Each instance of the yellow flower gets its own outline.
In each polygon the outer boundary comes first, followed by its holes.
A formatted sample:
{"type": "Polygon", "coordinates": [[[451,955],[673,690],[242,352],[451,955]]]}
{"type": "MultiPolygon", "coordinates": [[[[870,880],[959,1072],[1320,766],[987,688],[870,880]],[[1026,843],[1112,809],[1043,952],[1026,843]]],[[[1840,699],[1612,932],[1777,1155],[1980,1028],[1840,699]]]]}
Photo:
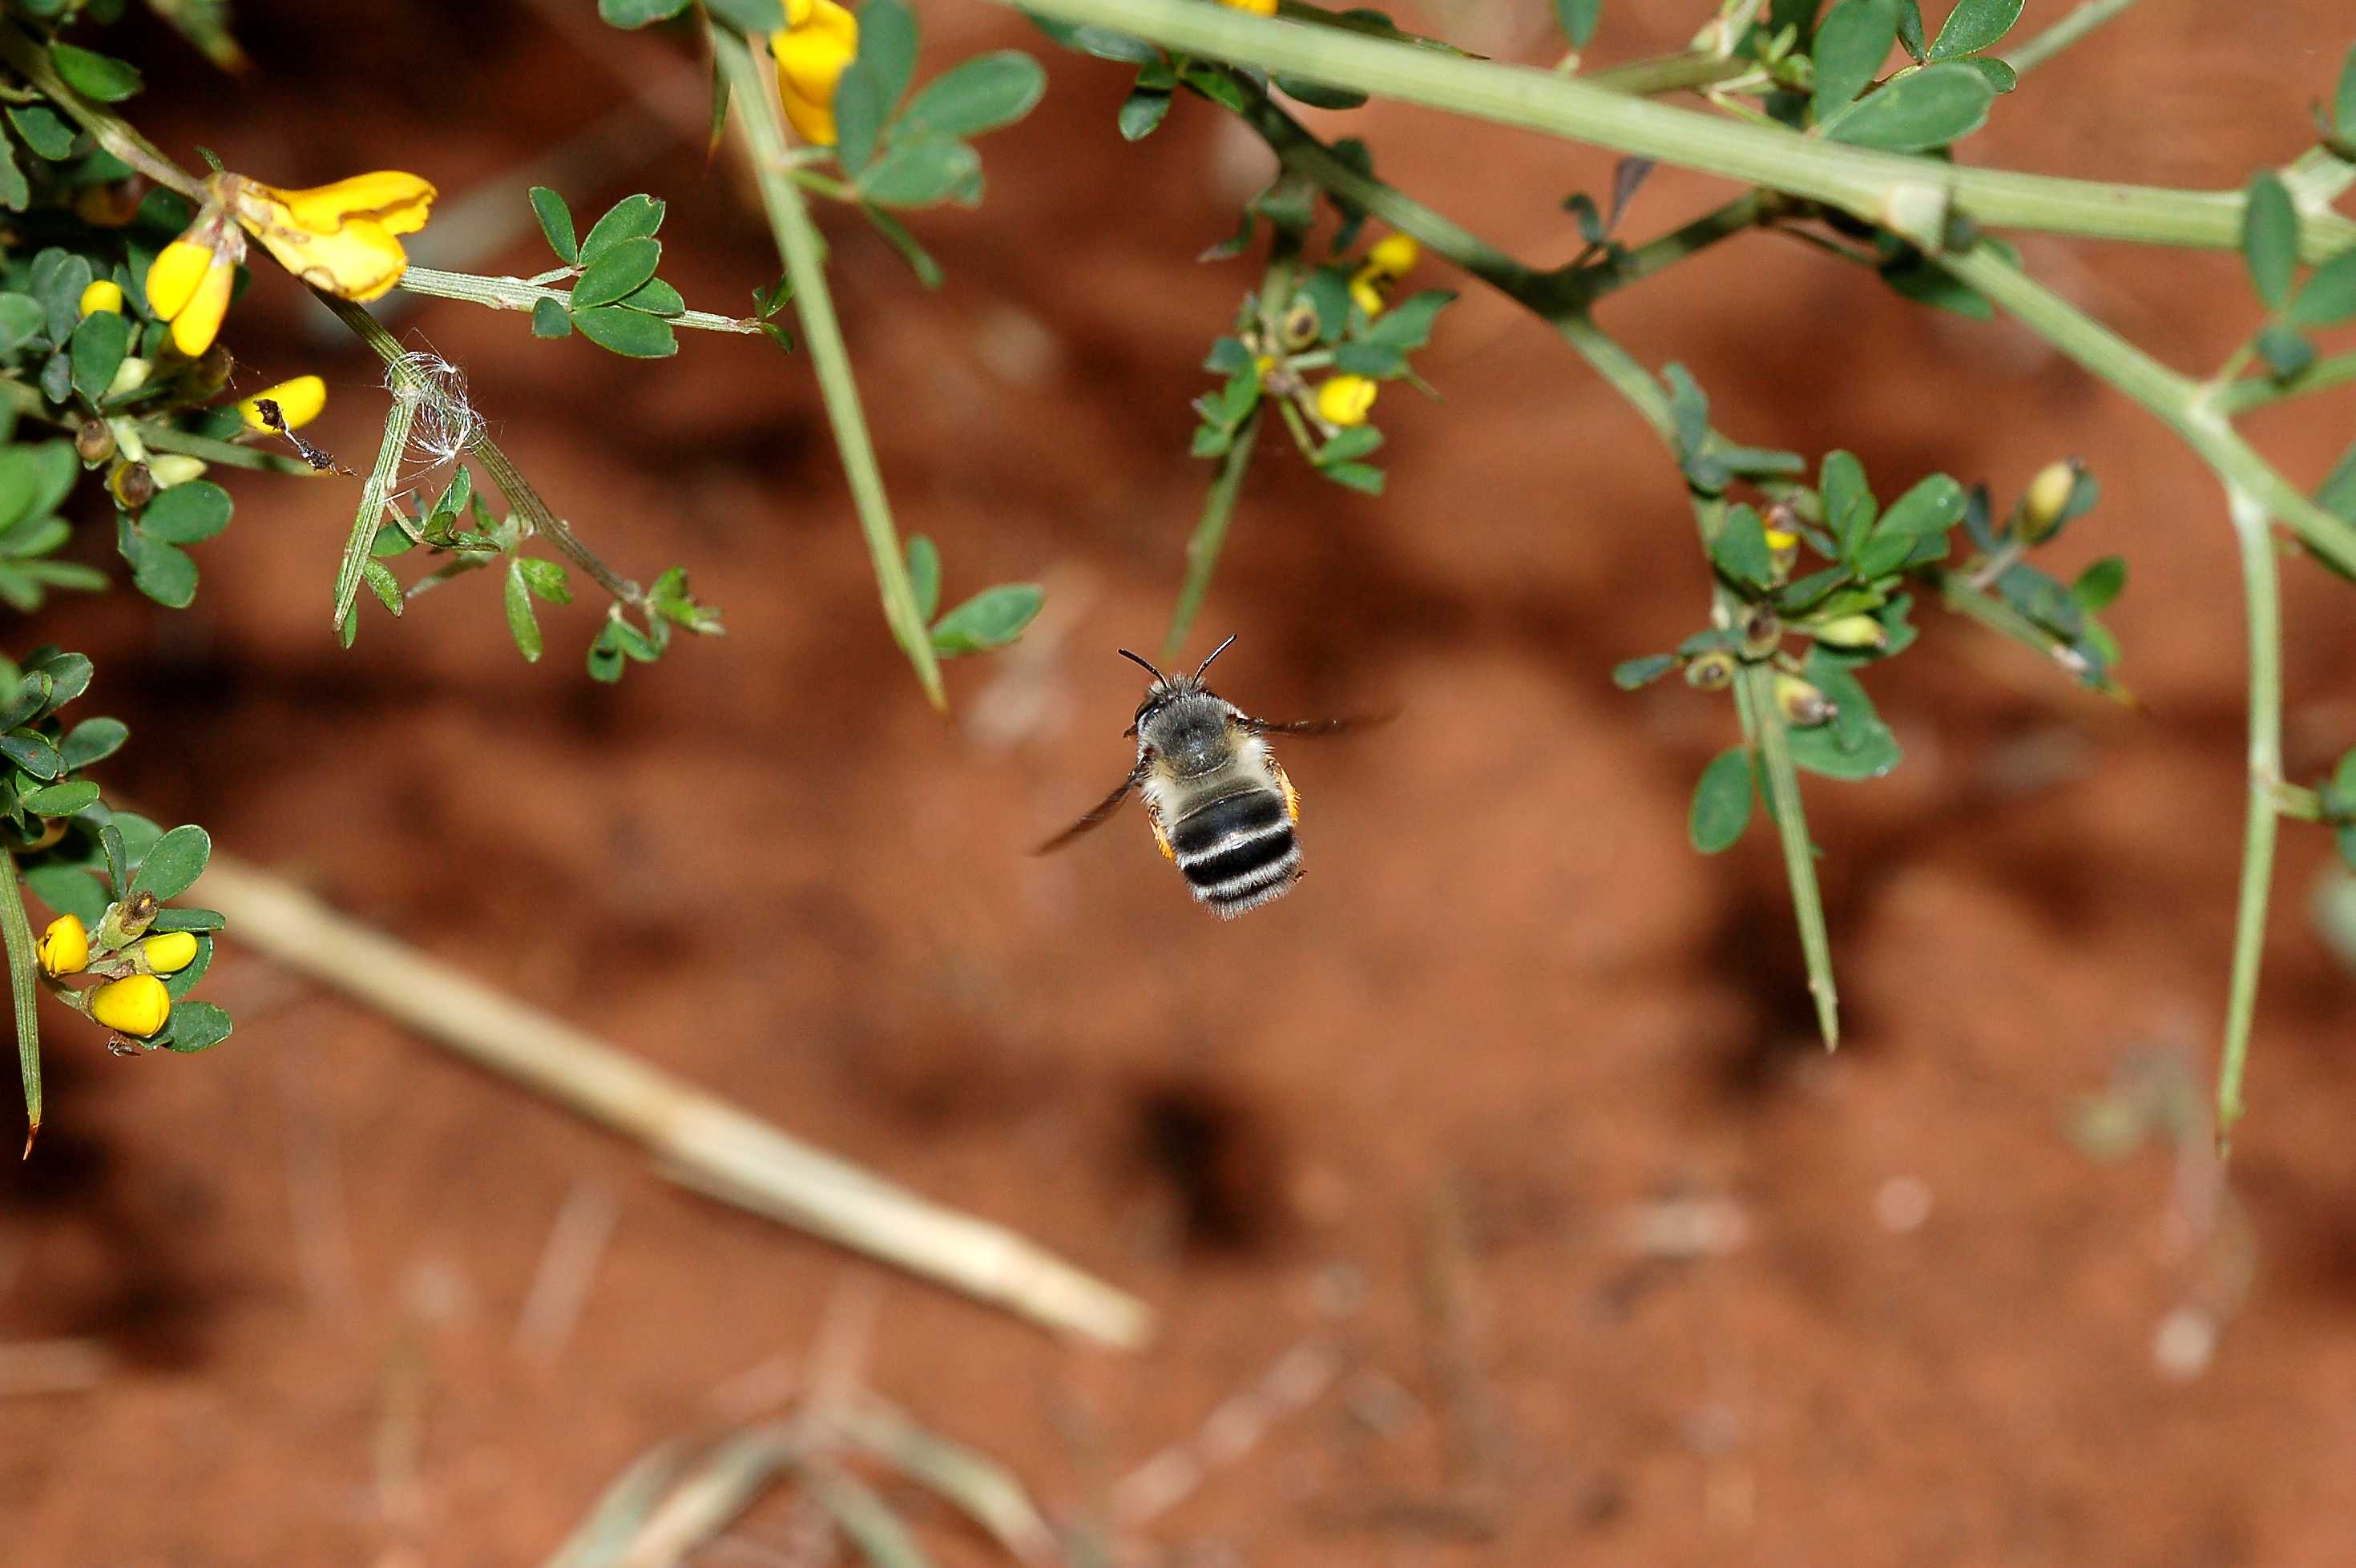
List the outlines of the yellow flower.
{"type": "Polygon", "coordinates": [[[380,297],[393,287],[407,267],[406,253],[397,237],[423,228],[437,189],[418,176],[397,171],[377,171],[305,190],[282,190],[236,174],[215,174],[206,181],[209,198],[231,215],[292,273],[313,286],[342,298],[363,303],[380,297]]]}
{"type": "Polygon", "coordinates": [[[124,299],[121,287],[111,280],[98,279],[90,283],[80,294],[78,306],[79,315],[84,318],[102,312],[122,315],[124,299]]]}
{"type": "Polygon", "coordinates": [[[323,411],[327,394],[323,379],[316,375],[304,375],[270,386],[238,402],[236,406],[247,427],[259,432],[271,429],[262,418],[257,405],[263,400],[275,402],[287,429],[296,429],[313,421],[323,411]]]}
{"type": "Polygon", "coordinates": [[[1414,268],[1419,260],[1421,246],[1413,236],[1402,233],[1393,233],[1377,241],[1368,251],[1365,264],[1378,272],[1395,278],[1402,276],[1414,268]]]}
{"type": "Polygon", "coordinates": [[[172,932],[147,937],[142,944],[144,955],[150,968],[160,974],[176,973],[187,967],[195,958],[198,950],[198,937],[193,933],[185,932],[172,932]]]}
{"type": "Polygon", "coordinates": [[[1369,265],[1360,269],[1353,277],[1349,285],[1351,297],[1370,319],[1380,315],[1386,306],[1385,291],[1388,279],[1369,265]]]}
{"type": "Polygon", "coordinates": [[[195,358],[211,346],[230,303],[236,264],[243,258],[244,238],[220,221],[217,214],[209,221],[202,214],[189,230],[166,247],[150,266],[145,283],[149,304],[158,316],[170,324],[173,345],[184,355],[195,358]]]}
{"type": "Polygon", "coordinates": [[[2080,460],[2072,459],[2049,464],[2033,477],[2023,499],[2021,532],[2031,543],[2041,542],[2054,533],[2074,493],[2084,464],[2080,460]]]}
{"type": "Polygon", "coordinates": [[[1221,0],[1221,3],[1238,10],[1262,16],[1273,16],[1279,9],[1279,0],[1221,0]]]}
{"type": "Polygon", "coordinates": [[[1315,400],[1318,412],[1328,423],[1341,427],[1357,426],[1365,422],[1378,392],[1378,384],[1372,379],[1354,374],[1344,373],[1329,377],[1318,386],[1315,400]]]}
{"type": "Polygon", "coordinates": [[[1837,617],[1813,627],[1813,635],[1818,641],[1838,647],[1878,647],[1887,645],[1888,635],[1886,629],[1876,617],[1863,613],[1837,617]]]}
{"type": "Polygon", "coordinates": [[[1796,533],[1769,526],[1763,529],[1765,541],[1772,551],[1781,551],[1796,549],[1800,538],[1796,533]]]}
{"type": "Polygon", "coordinates": [[[770,36],[783,107],[797,134],[812,145],[831,146],[838,141],[833,105],[839,80],[856,56],[859,33],[857,17],[834,0],[787,0],[787,27],[770,36]]]}
{"type": "Polygon", "coordinates": [[[37,959],[44,972],[54,978],[80,972],[88,963],[89,946],[86,928],[79,918],[71,914],[64,914],[52,921],[45,930],[37,945],[37,959]]]}
{"type": "Polygon", "coordinates": [[[170,997],[163,982],[153,976],[136,975],[99,986],[91,995],[91,1016],[97,1022],[122,1034],[150,1037],[165,1026],[171,1009],[170,997]]]}

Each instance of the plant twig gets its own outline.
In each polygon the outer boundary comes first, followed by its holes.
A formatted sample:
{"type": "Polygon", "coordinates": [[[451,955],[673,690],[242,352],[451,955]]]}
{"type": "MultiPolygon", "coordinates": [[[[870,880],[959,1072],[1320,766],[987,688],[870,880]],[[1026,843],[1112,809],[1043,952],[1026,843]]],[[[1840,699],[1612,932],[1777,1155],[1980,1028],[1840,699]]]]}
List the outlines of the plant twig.
{"type": "Polygon", "coordinates": [[[2244,1112],[2243,1085],[2259,981],[2280,808],[2275,793],[2281,784],[2282,632],[2275,544],[2265,507],[2245,493],[2228,486],[2229,508],[2240,551],[2248,637],[2249,724],[2247,795],[2233,961],[2217,1098],[2217,1142],[2221,1157],[2229,1150],[2233,1127],[2244,1112]]]}
{"type": "Polygon", "coordinates": [[[1838,1005],[1826,927],[1795,764],[1791,753],[1788,732],[1773,701],[1773,667],[1763,662],[1743,665],[1737,696],[1755,744],[1782,849],[1820,1034],[1828,1051],[1837,1048],[1839,1037],[1838,1005]]]}
{"type": "Polygon", "coordinates": [[[1151,1314],[1142,1303],[1054,1257],[1012,1232],[926,1200],[798,1140],[622,1050],[571,1027],[334,910],[303,891],[216,852],[205,873],[208,900],[228,918],[241,943],[294,970],[344,992],[423,1036],[647,1146],[669,1175],[1043,1325],[1124,1349],[1140,1345],[1151,1334],[1151,1314]]]}
{"type": "Polygon", "coordinates": [[[2032,69],[2072,47],[2134,5],[2137,0],[2084,0],[2077,8],[2051,26],[2007,51],[2000,57],[2019,75],[2026,75],[2032,69]]]}
{"type": "Polygon", "coordinates": [[[0,941],[4,941],[9,968],[23,1090],[28,1125],[23,1154],[28,1157],[42,1121],[43,1101],[37,1016],[38,965],[36,944],[24,903],[25,889],[13,854],[0,853],[6,865],[6,889],[0,892],[0,941]]]}
{"type": "Polygon", "coordinates": [[[886,620],[935,708],[946,710],[947,701],[937,656],[907,574],[903,548],[890,511],[850,359],[826,280],[822,241],[795,181],[787,174],[787,145],[773,79],[758,69],[744,37],[715,22],[708,27],[720,72],[729,80],[733,112],[748,142],[753,167],[792,290],[805,346],[815,371],[881,592],[886,620]]]}
{"type": "Polygon", "coordinates": [[[2231,418],[2282,401],[2333,389],[2356,381],[2356,352],[2320,357],[2295,374],[2278,380],[2265,375],[2229,380],[2217,389],[2214,400],[2218,408],[2231,418]]]}
{"type": "MultiPolygon", "coordinates": [[[[2215,249],[2238,248],[2244,198],[2241,191],[2190,191],[2029,175],[1856,147],[1665,104],[1547,71],[1462,57],[1328,28],[1267,20],[1199,0],[1020,0],[1025,7],[1060,21],[1099,26],[1188,54],[1301,76],[1314,81],[1562,137],[1833,204],[1870,221],[1887,221],[1895,207],[1951,205],[1985,225],[2215,249]]],[[[2306,212],[2301,220],[2301,258],[2314,264],[2356,244],[2356,222],[2336,214],[2306,212]]]]}
{"type": "Polygon", "coordinates": [[[1162,651],[1162,663],[1171,666],[1183,650],[1217,566],[1243,478],[1248,472],[1261,419],[1260,411],[1257,409],[1240,423],[1206,492],[1200,518],[1185,548],[1186,571],[1162,651]]]}
{"type": "MultiPolygon", "coordinates": [[[[530,312],[541,300],[549,300],[569,307],[572,291],[514,277],[483,275],[431,269],[412,264],[403,273],[398,287],[409,293],[478,304],[496,309],[530,312]]],[[[673,326],[756,336],[762,328],[759,321],[689,309],[677,315],[663,318],[673,326]]]]}

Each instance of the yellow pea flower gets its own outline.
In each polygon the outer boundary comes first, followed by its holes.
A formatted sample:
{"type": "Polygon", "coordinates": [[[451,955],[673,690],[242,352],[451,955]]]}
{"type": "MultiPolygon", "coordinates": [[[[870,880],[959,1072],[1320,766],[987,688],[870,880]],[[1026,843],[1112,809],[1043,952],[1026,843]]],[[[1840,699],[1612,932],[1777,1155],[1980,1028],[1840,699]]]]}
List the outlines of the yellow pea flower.
{"type": "Polygon", "coordinates": [[[1315,400],[1318,412],[1328,423],[1340,427],[1356,426],[1365,422],[1376,398],[1379,384],[1370,379],[1349,373],[1330,376],[1317,387],[1315,400]]]}
{"type": "Polygon", "coordinates": [[[79,316],[85,318],[102,312],[122,315],[124,299],[121,287],[111,280],[98,279],[90,283],[80,294],[78,305],[79,316]]]}
{"type": "Polygon", "coordinates": [[[2033,477],[2023,499],[2020,532],[2032,543],[2042,542],[2054,532],[2074,493],[2085,464],[2075,458],[2049,464],[2033,477]]]}
{"type": "Polygon", "coordinates": [[[342,298],[362,303],[380,297],[393,287],[406,269],[407,257],[397,237],[422,229],[438,191],[415,174],[379,170],[305,190],[282,190],[237,174],[215,174],[207,180],[208,193],[289,271],[309,284],[342,298]]]}
{"type": "Polygon", "coordinates": [[[1394,232],[1376,242],[1368,251],[1366,264],[1378,272],[1395,278],[1403,276],[1416,266],[1419,260],[1421,246],[1412,235],[1394,232]]]}
{"type": "Polygon", "coordinates": [[[1782,551],[1795,549],[1800,539],[1796,533],[1769,526],[1763,529],[1765,541],[1772,551],[1782,551]]]}
{"type": "Polygon", "coordinates": [[[299,428],[316,419],[323,410],[327,393],[323,379],[316,375],[304,375],[270,386],[238,402],[236,406],[247,428],[262,432],[271,429],[259,413],[258,404],[264,400],[275,402],[287,429],[299,428]]]}
{"type": "Polygon", "coordinates": [[[1380,315],[1386,307],[1385,289],[1388,280],[1370,266],[1363,267],[1353,276],[1349,285],[1350,295],[1370,319],[1380,315]]]}
{"type": "Polygon", "coordinates": [[[811,145],[830,146],[838,141],[833,104],[839,80],[856,56],[859,33],[856,16],[834,0],[786,0],[787,27],[771,35],[771,49],[776,59],[782,105],[797,134],[811,145]]]}
{"type": "Polygon", "coordinates": [[[191,359],[202,355],[212,344],[230,303],[236,266],[245,251],[243,238],[214,215],[209,220],[202,214],[187,232],[166,247],[151,264],[145,283],[148,302],[158,316],[170,324],[173,345],[191,359]]]}
{"type": "Polygon", "coordinates": [[[64,914],[52,921],[46,928],[37,945],[37,955],[42,970],[54,978],[80,972],[87,965],[89,952],[87,931],[82,922],[73,914],[64,914]]]}
{"type": "Polygon", "coordinates": [[[1273,16],[1279,9],[1279,0],[1221,0],[1221,3],[1238,10],[1262,16],[1273,16]]]}
{"type": "Polygon", "coordinates": [[[172,932],[146,937],[142,944],[143,953],[150,968],[161,974],[176,973],[187,967],[195,958],[198,950],[198,937],[193,933],[185,932],[172,932]]]}
{"type": "Polygon", "coordinates": [[[120,1033],[143,1037],[151,1036],[166,1026],[172,1005],[164,983],[154,976],[135,975],[101,986],[91,994],[91,1015],[95,1021],[120,1033]]]}

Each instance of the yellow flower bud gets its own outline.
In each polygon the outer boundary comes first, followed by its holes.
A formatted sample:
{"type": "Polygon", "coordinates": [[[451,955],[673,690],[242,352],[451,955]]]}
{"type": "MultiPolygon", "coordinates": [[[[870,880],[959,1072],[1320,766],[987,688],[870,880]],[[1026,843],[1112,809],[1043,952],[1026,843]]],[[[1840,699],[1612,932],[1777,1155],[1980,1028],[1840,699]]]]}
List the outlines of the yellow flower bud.
{"type": "Polygon", "coordinates": [[[1799,536],[1793,532],[1770,526],[1763,529],[1765,541],[1772,551],[1780,552],[1795,549],[1799,542],[1799,536]]]}
{"type": "Polygon", "coordinates": [[[840,79],[857,55],[859,30],[856,16],[833,0],[787,0],[787,27],[770,35],[771,50],[776,59],[781,102],[797,134],[813,145],[832,146],[837,139],[833,103],[840,79]]]}
{"type": "Polygon", "coordinates": [[[144,388],[150,378],[153,368],[150,361],[139,356],[127,356],[120,362],[103,396],[114,398],[144,388]]]}
{"type": "Polygon", "coordinates": [[[186,234],[165,247],[151,265],[145,283],[149,303],[159,317],[170,322],[172,342],[180,353],[193,359],[209,348],[225,315],[234,283],[235,267],[243,253],[243,238],[226,227],[217,213],[209,222],[202,215],[186,234]]]}
{"type": "Polygon", "coordinates": [[[1369,318],[1379,315],[1386,307],[1387,302],[1384,292],[1385,277],[1370,266],[1360,269],[1353,277],[1349,285],[1350,295],[1369,318]]]}
{"type": "Polygon", "coordinates": [[[2033,477],[2022,501],[2021,533],[2031,543],[2040,542],[2053,534],[2072,497],[2083,467],[2083,462],[2075,458],[2049,464],[2033,477]]]}
{"type": "Polygon", "coordinates": [[[37,944],[37,958],[44,972],[54,978],[80,972],[87,966],[89,952],[88,935],[83,922],[70,913],[59,916],[48,924],[37,944]]]}
{"type": "Polygon", "coordinates": [[[1836,617],[1810,629],[1817,641],[1837,647],[1880,647],[1887,643],[1888,634],[1881,623],[1871,614],[1858,613],[1836,617]]]}
{"type": "Polygon", "coordinates": [[[1365,423],[1377,395],[1379,384],[1369,379],[1348,372],[1329,377],[1318,386],[1315,396],[1316,408],[1322,418],[1333,426],[1351,427],[1365,423]]]}
{"type": "Polygon", "coordinates": [[[177,453],[153,455],[148,461],[147,466],[155,486],[160,491],[200,477],[207,470],[208,465],[205,461],[191,455],[177,453]]]}
{"type": "Polygon", "coordinates": [[[91,283],[81,293],[78,305],[79,315],[84,318],[102,312],[122,315],[125,299],[121,287],[111,280],[98,279],[91,283]]]}
{"type": "Polygon", "coordinates": [[[163,981],[152,976],[135,975],[98,987],[91,997],[91,1016],[97,1022],[121,1034],[143,1037],[151,1036],[165,1027],[170,1014],[171,1000],[163,981]]]}
{"type": "Polygon", "coordinates": [[[1395,278],[1402,276],[1415,267],[1420,257],[1420,244],[1412,235],[1394,232],[1374,244],[1367,252],[1367,264],[1382,274],[1395,278]]]}
{"type": "Polygon", "coordinates": [[[1274,16],[1279,7],[1279,0],[1221,0],[1221,3],[1238,10],[1262,16],[1274,16]]]}
{"type": "Polygon", "coordinates": [[[142,951],[149,967],[160,974],[176,973],[187,967],[195,958],[198,950],[198,940],[193,933],[172,932],[146,937],[142,944],[142,951]]]}
{"type": "Polygon", "coordinates": [[[241,400],[236,405],[247,427],[259,432],[271,429],[261,416],[257,404],[265,400],[275,403],[287,429],[298,429],[317,417],[323,411],[327,394],[323,379],[316,375],[305,375],[274,384],[241,400]]]}
{"type": "Polygon", "coordinates": [[[1773,699],[1780,713],[1790,725],[1804,728],[1823,724],[1837,715],[1836,706],[1814,685],[1795,676],[1779,673],[1773,682],[1773,699]]]}
{"type": "Polygon", "coordinates": [[[1731,683],[1736,668],[1736,662],[1732,654],[1722,649],[1708,652],[1695,658],[1686,667],[1685,677],[1689,685],[1697,689],[1708,691],[1722,690],[1731,683]]]}

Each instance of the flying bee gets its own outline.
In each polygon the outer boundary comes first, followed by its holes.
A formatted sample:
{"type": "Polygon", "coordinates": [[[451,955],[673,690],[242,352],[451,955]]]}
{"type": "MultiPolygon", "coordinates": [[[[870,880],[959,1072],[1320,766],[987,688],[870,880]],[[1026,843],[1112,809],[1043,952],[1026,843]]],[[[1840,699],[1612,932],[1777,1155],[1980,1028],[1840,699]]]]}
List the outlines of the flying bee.
{"type": "Polygon", "coordinates": [[[1166,676],[1149,661],[1127,649],[1117,650],[1153,677],[1127,731],[1137,739],[1136,765],[1109,795],[1074,825],[1038,848],[1040,855],[1055,850],[1110,818],[1132,788],[1141,792],[1158,848],[1185,876],[1194,898],[1223,918],[1233,918],[1286,894],[1301,876],[1301,858],[1294,829],[1300,812],[1298,794],[1262,737],[1276,734],[1312,736],[1338,732],[1364,720],[1344,719],[1281,723],[1252,717],[1208,690],[1204,677],[1211,663],[1235,640],[1233,635],[1213,651],[1194,675],[1166,676]]]}

